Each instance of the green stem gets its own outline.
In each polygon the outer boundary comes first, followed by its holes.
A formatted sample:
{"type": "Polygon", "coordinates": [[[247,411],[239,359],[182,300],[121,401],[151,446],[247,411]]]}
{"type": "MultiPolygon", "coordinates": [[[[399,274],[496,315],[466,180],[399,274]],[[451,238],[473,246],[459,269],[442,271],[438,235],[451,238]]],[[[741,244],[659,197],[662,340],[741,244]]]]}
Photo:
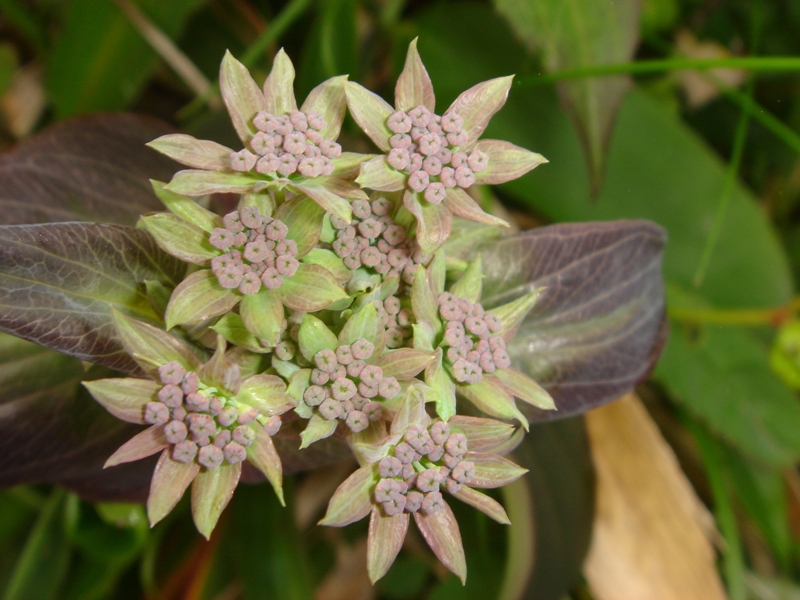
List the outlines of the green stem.
{"type": "Polygon", "coordinates": [[[784,306],[765,309],[748,309],[680,308],[668,307],[668,315],[672,320],[689,323],[703,325],[759,326],[770,325],[777,326],[800,309],[800,295],[784,306]]]}
{"type": "MultiPolygon", "coordinates": [[[[739,118],[735,135],[731,160],[728,166],[710,232],[693,279],[694,286],[698,288],[702,284],[715,248],[722,232],[724,221],[733,193],[743,154],[746,139],[749,120],[749,114],[747,110],[742,110],[739,118]]],[[[751,77],[748,83],[746,95],[748,99],[752,98],[754,78],[751,77]]]]}
{"type": "Polygon", "coordinates": [[[558,81],[591,77],[603,77],[627,74],[637,75],[679,70],[705,70],[722,68],[733,69],[741,69],[756,72],[773,72],[800,71],[800,58],[794,57],[733,57],[717,59],[699,59],[679,58],[648,60],[606,65],[599,65],[567,69],[544,75],[524,77],[517,80],[516,85],[521,87],[553,83],[558,81]]]}

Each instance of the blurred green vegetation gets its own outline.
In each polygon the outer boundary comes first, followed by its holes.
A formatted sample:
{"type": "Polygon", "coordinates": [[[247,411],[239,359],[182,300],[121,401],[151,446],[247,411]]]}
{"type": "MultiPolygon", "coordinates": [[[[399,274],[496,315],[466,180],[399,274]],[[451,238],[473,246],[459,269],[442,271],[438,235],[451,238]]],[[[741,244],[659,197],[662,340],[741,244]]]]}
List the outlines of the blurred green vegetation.
{"type": "MultiPolygon", "coordinates": [[[[523,223],[647,218],[667,228],[670,238],[664,262],[672,331],[659,366],[642,391],[701,496],[714,510],[725,545],[719,561],[731,598],[797,597],[800,592],[800,485],[795,468],[800,458],[800,347],[796,277],[800,274],[800,53],[800,3],[793,0],[710,0],[572,1],[573,12],[558,10],[558,0],[432,1],[378,0],[0,0],[0,147],[6,148],[59,120],[96,111],[134,111],[158,117],[183,130],[224,142],[233,136],[217,97],[217,68],[228,48],[262,81],[278,48],[284,46],[297,65],[299,98],[324,78],[344,73],[389,98],[409,41],[414,37],[435,85],[439,113],[465,88],[490,77],[517,74],[507,105],[492,121],[486,136],[506,139],[545,155],[551,163],[495,191],[523,223]]],[[[357,552],[364,524],[333,532],[297,523],[264,486],[242,486],[209,544],[194,532],[185,505],[152,531],[140,505],[91,504],[66,491],[43,486],[17,487],[0,492],[0,584],[6,599],[183,598],[310,598],[329,575],[347,581],[348,552],[357,552]]],[[[573,499],[540,506],[531,518],[547,524],[537,538],[540,559],[528,598],[592,598],[577,576],[589,536],[591,501],[580,477],[590,468],[579,423],[563,423],[538,439],[543,453],[550,443],[578,458],[567,465],[527,463],[547,493],[573,499]]],[[[438,567],[414,540],[376,590],[384,598],[486,598],[486,591],[506,586],[506,532],[474,511],[458,510],[471,573],[465,589],[438,567]]],[[[288,489],[288,506],[297,495],[314,504],[305,476],[288,489]]],[[[345,145],[364,145],[351,122],[342,135],[345,145]]]]}

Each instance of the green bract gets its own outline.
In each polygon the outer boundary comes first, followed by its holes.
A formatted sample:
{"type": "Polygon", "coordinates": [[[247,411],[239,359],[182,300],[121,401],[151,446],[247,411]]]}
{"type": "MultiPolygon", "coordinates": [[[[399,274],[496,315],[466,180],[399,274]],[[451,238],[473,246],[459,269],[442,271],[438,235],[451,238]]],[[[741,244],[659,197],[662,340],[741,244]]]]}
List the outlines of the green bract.
{"type": "Polygon", "coordinates": [[[122,345],[151,379],[108,379],[85,383],[92,394],[110,413],[126,421],[151,425],[118,450],[106,463],[110,466],[162,452],[152,480],[148,512],[152,524],[165,517],[192,483],[192,510],[199,530],[208,537],[238,482],[243,460],[249,460],[269,479],[281,499],[281,462],[271,438],[281,426],[280,415],[292,410],[292,431],[301,449],[335,434],[348,442],[361,466],[334,494],[322,524],[342,526],[369,515],[368,571],[373,582],[385,574],[401,547],[411,515],[437,557],[464,581],[467,568],[457,524],[442,494],[450,494],[503,523],[510,522],[502,506],[474,488],[498,487],[517,479],[525,471],[499,455],[512,449],[529,422],[514,404],[514,396],[543,410],[556,408],[546,391],[512,365],[505,347],[540,296],[537,289],[488,312],[480,305],[483,273],[480,257],[468,263],[460,254],[448,262],[448,247],[468,256],[474,250],[468,242],[448,241],[454,217],[500,226],[506,222],[484,212],[466,191],[474,184],[501,183],[522,175],[545,160],[539,155],[501,141],[478,140],[492,115],[504,104],[512,78],[493,79],[464,92],[440,117],[434,113],[434,90],[413,41],[396,88],[395,108],[346,77],[334,77],[316,87],[298,110],[293,90],[294,70],[286,54],[280,50],[262,90],[230,53],[223,60],[220,78],[223,99],[244,148],[236,150],[181,134],[162,136],[149,145],[193,169],[177,173],[170,183],[153,182],[154,190],[170,212],[144,215],[140,222],[163,250],[187,264],[187,275],[171,290],[153,281],[146,286],[156,313],[163,316],[166,330],[115,313],[114,323],[122,345]],[[341,152],[337,139],[348,106],[355,121],[384,154],[378,156],[341,152]],[[203,196],[219,192],[241,194],[237,208],[221,217],[203,207],[203,196]],[[492,419],[457,415],[459,395],[492,419]]]}

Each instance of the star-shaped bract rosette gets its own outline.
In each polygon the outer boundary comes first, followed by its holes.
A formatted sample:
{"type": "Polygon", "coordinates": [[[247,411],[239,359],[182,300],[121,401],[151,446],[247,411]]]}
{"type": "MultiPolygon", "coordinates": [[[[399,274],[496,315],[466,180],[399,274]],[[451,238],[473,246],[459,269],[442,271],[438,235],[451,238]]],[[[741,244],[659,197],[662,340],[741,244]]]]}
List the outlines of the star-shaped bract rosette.
{"type": "Polygon", "coordinates": [[[242,372],[239,365],[226,354],[224,341],[221,337],[214,355],[205,363],[182,341],[155,327],[114,312],[113,319],[116,330],[125,348],[151,379],[117,378],[83,382],[93,397],[113,415],[127,422],[151,426],[130,439],[108,459],[105,466],[109,467],[161,453],[152,478],[147,508],[151,526],[160,521],[171,511],[191,484],[193,517],[198,530],[208,538],[238,484],[243,462],[247,460],[265,474],[283,504],[281,462],[271,438],[281,427],[280,415],[295,407],[295,402],[286,392],[285,383],[277,376],[242,372]]]}
{"type": "MultiPolygon", "coordinates": [[[[220,315],[237,316],[248,332],[267,347],[275,347],[285,326],[285,308],[305,312],[321,310],[347,296],[339,281],[322,265],[339,260],[331,251],[315,248],[320,237],[325,212],[313,200],[305,196],[298,196],[282,203],[272,216],[266,214],[271,208],[270,204],[246,205],[221,217],[203,208],[190,198],[171,192],[158,182],[153,182],[155,192],[172,213],[158,213],[142,217],[140,222],[153,236],[161,248],[180,259],[201,267],[185,278],[173,291],[165,315],[167,327],[196,324],[220,315]],[[231,312],[238,306],[239,314],[231,312]]],[[[258,200],[258,195],[252,195],[250,200],[258,200]]]]}
{"type": "Polygon", "coordinates": [[[435,114],[435,96],[430,78],[421,60],[415,39],[409,47],[404,68],[396,84],[394,108],[377,95],[356,83],[344,83],[348,106],[353,118],[384,154],[363,163],[356,183],[365,188],[380,191],[404,191],[404,204],[417,220],[417,240],[425,253],[433,252],[445,242],[450,232],[453,215],[491,225],[507,225],[502,219],[486,214],[465,190],[474,184],[499,184],[517,178],[546,161],[542,156],[504,141],[479,139],[491,118],[505,103],[513,77],[496,78],[479,84],[461,94],[441,117],[435,114]]]}
{"type": "Polygon", "coordinates": [[[343,152],[337,141],[346,107],[343,85],[347,76],[334,77],[317,86],[298,110],[293,88],[295,72],[290,60],[282,48],[275,57],[272,70],[261,90],[251,77],[247,69],[228,52],[222,62],[220,74],[220,90],[234,127],[245,147],[238,152],[212,141],[198,140],[185,134],[173,134],[160,137],[148,145],[192,169],[178,172],[168,186],[171,191],[188,196],[200,196],[213,193],[243,193],[285,189],[311,197],[330,214],[349,221],[351,212],[348,199],[368,198],[363,191],[349,181],[358,171],[358,164],[370,156],[343,152]]]}
{"type": "Polygon", "coordinates": [[[374,444],[356,444],[355,449],[362,466],[340,485],[329,503],[327,512],[319,524],[340,527],[370,516],[367,557],[369,577],[374,583],[388,571],[402,546],[412,515],[425,540],[441,562],[464,582],[466,578],[466,562],[458,524],[442,493],[451,495],[481,511],[501,524],[510,524],[508,517],[501,504],[474,488],[498,488],[515,481],[527,471],[499,455],[511,451],[518,441],[513,426],[490,419],[454,415],[449,421],[433,420],[426,413],[424,395],[413,386],[408,391],[393,420],[388,436],[374,444]]]}

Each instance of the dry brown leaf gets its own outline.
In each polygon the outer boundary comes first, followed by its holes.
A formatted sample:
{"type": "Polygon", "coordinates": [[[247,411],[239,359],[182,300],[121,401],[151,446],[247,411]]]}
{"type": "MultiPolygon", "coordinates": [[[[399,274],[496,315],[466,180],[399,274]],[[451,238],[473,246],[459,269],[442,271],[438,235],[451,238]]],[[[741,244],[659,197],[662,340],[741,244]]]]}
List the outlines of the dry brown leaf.
{"type": "Polygon", "coordinates": [[[715,566],[715,554],[707,533],[712,522],[680,468],[673,453],[638,398],[630,394],[611,404],[587,414],[587,425],[597,476],[597,502],[592,543],[583,571],[596,599],[603,600],[712,600],[725,598],[725,592],[715,566]]]}
{"type": "MultiPolygon", "coordinates": [[[[676,71],[676,75],[686,93],[688,104],[693,108],[698,108],[720,95],[720,83],[732,87],[737,87],[743,84],[747,77],[746,71],[739,69],[712,69],[707,72],[688,70],[676,71]]],[[[722,45],[713,41],[699,41],[690,30],[685,29],[678,31],[675,41],[676,47],[679,54],[687,58],[696,59],[719,59],[731,57],[730,52],[722,45]]]]}
{"type": "Polygon", "coordinates": [[[30,64],[18,70],[12,81],[10,89],[0,99],[0,108],[6,121],[9,130],[18,140],[28,136],[33,130],[40,118],[47,102],[41,79],[41,68],[35,64],[30,64]]]}

